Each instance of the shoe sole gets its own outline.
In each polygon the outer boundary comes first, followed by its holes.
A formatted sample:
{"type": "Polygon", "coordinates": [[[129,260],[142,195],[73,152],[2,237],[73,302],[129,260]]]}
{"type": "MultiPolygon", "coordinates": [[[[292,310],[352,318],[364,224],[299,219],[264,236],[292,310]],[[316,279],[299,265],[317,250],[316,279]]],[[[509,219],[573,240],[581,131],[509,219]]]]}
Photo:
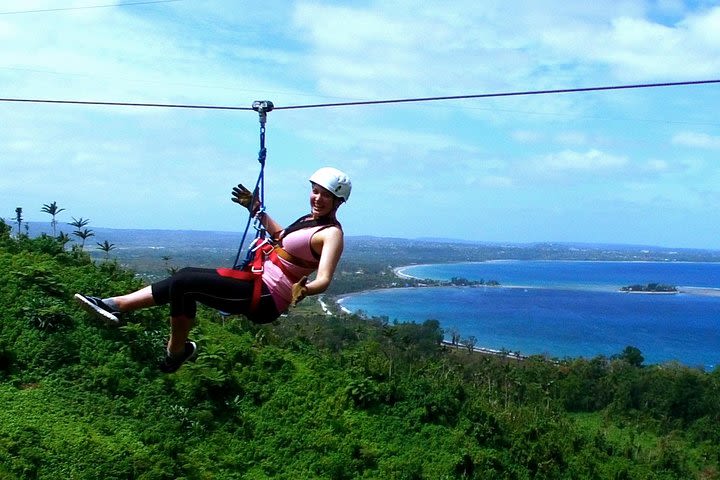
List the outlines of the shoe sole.
{"type": "Polygon", "coordinates": [[[196,342],[189,340],[188,339],[188,343],[192,344],[193,348],[193,350],[192,354],[187,357],[181,364],[181,365],[187,362],[194,362],[197,358],[198,351],[196,342]]]}
{"type": "Polygon", "coordinates": [[[116,325],[120,323],[119,318],[111,313],[104,310],[98,307],[86,299],[83,295],[79,294],[75,294],[73,298],[86,312],[96,317],[106,321],[109,325],[116,325]]]}
{"type": "Polygon", "coordinates": [[[197,344],[193,341],[189,341],[193,346],[193,353],[182,363],[189,362],[194,362],[197,360],[198,352],[197,344]]]}

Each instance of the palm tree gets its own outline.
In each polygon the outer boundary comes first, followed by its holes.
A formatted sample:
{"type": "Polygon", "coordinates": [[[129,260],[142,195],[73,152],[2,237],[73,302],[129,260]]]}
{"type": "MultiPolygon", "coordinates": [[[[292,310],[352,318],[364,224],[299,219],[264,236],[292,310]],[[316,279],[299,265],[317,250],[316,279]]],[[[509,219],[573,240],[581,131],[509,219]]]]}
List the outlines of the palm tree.
{"type": "Polygon", "coordinates": [[[79,230],[81,228],[85,227],[91,221],[88,219],[83,219],[81,216],[79,219],[75,219],[75,217],[71,217],[73,218],[73,222],[71,222],[68,224],[75,227],[79,230]]]}
{"type": "Polygon", "coordinates": [[[83,239],[82,246],[84,246],[85,239],[91,236],[92,231],[85,229],[85,233],[80,229],[86,226],[90,221],[89,219],[84,219],[81,217],[78,219],[72,216],[73,222],[68,223],[77,229],[72,234],[83,239]]]}
{"type": "Polygon", "coordinates": [[[93,231],[88,229],[83,229],[85,230],[77,230],[73,232],[73,236],[74,235],[82,239],[81,248],[81,250],[84,249],[84,246],[86,239],[95,235],[93,231]]]}
{"type": "Polygon", "coordinates": [[[61,231],[57,238],[61,245],[63,250],[65,249],[65,245],[70,242],[71,239],[70,239],[69,235],[61,231]]]}
{"type": "Polygon", "coordinates": [[[98,246],[98,248],[104,252],[105,252],[105,259],[108,260],[109,258],[109,252],[114,249],[115,249],[115,245],[106,240],[102,243],[96,242],[98,246]]]}
{"type": "Polygon", "coordinates": [[[21,232],[22,220],[23,222],[22,213],[22,207],[17,207],[15,210],[16,216],[15,221],[17,222],[18,228],[18,236],[20,236],[21,232]]]}
{"type": "Polygon", "coordinates": [[[65,210],[64,208],[58,208],[55,200],[52,203],[43,205],[42,212],[50,214],[52,217],[51,225],[53,230],[53,236],[56,236],[56,226],[57,224],[56,215],[65,210]]]}

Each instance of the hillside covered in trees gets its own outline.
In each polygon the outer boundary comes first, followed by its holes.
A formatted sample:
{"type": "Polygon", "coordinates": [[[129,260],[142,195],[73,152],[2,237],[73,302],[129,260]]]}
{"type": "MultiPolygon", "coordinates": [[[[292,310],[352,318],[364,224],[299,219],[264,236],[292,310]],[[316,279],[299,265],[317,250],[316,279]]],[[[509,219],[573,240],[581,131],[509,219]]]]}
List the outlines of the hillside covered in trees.
{"type": "MultiPolygon", "coordinates": [[[[197,361],[168,376],[156,369],[168,333],[167,312],[161,308],[134,313],[119,329],[99,324],[82,313],[70,299],[76,290],[105,296],[139,287],[143,281],[110,258],[92,259],[85,250],[49,236],[12,235],[8,226],[0,222],[0,431],[0,478],[145,479],[356,479],[718,479],[720,451],[720,370],[705,372],[673,364],[644,367],[642,353],[631,347],[611,358],[553,360],[539,357],[518,361],[444,347],[439,323],[393,324],[384,319],[325,313],[309,300],[272,325],[257,327],[238,317],[223,318],[211,310],[201,310],[193,335],[201,349],[197,361]]],[[[346,271],[363,269],[359,263],[346,271]]]]}

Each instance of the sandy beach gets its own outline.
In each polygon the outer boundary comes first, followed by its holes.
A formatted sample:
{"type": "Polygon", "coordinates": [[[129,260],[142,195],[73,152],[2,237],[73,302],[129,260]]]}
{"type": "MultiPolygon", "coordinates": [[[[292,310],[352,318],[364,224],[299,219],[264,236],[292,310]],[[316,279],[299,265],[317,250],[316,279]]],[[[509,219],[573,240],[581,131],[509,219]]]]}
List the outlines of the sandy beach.
{"type": "Polygon", "coordinates": [[[405,270],[411,267],[420,266],[418,265],[407,265],[409,266],[404,266],[393,268],[393,272],[397,277],[405,279],[413,279],[420,280],[419,278],[405,273],[405,270]]]}

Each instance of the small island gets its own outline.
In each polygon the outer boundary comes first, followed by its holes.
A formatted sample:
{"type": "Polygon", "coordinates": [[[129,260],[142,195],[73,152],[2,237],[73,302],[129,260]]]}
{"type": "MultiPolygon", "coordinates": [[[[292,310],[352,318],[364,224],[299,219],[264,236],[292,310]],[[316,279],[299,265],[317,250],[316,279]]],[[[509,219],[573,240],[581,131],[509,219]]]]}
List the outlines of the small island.
{"type": "Polygon", "coordinates": [[[481,280],[478,281],[474,280],[469,280],[463,277],[452,277],[449,283],[454,286],[500,286],[499,282],[495,280],[487,280],[489,281],[481,280]]]}
{"type": "Polygon", "coordinates": [[[637,293],[678,293],[678,290],[676,286],[667,285],[656,283],[650,283],[646,285],[639,285],[639,284],[628,286],[622,287],[620,290],[624,292],[637,293]]]}

